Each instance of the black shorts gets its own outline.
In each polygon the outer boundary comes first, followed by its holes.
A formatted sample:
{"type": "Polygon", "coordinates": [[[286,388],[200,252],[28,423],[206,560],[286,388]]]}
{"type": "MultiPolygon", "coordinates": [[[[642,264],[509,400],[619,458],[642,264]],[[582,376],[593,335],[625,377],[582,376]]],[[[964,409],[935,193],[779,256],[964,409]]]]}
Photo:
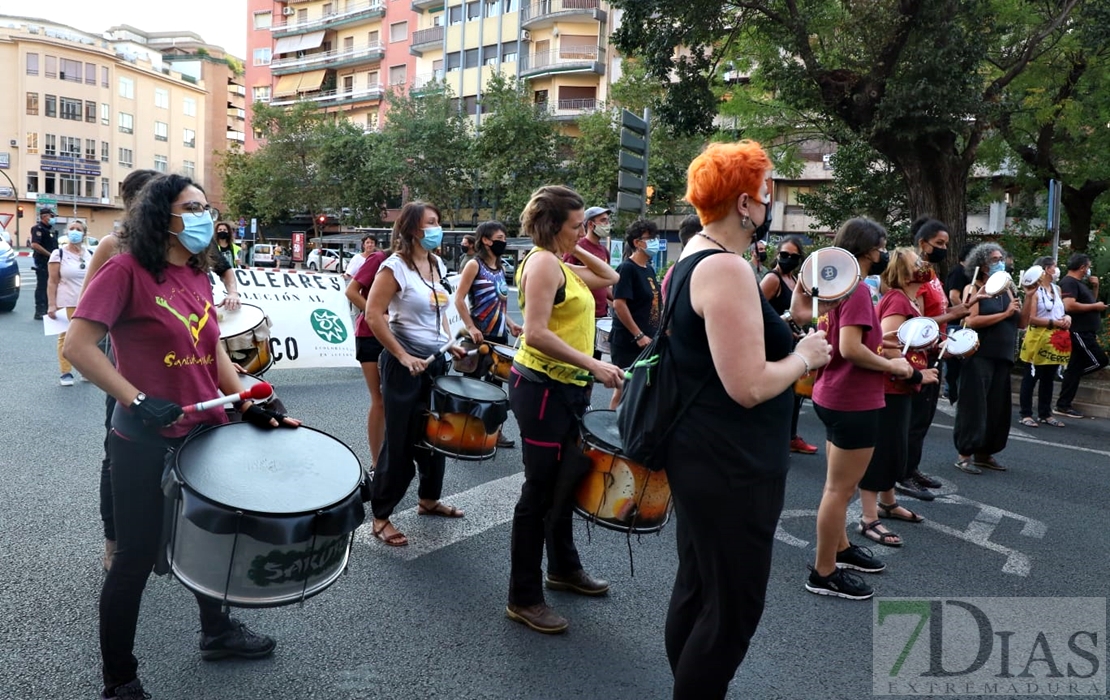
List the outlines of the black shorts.
{"type": "Polygon", "coordinates": [[[359,363],[377,363],[378,359],[384,348],[378,339],[374,337],[355,337],[356,349],[356,358],[359,363]]]}
{"type": "Polygon", "coordinates": [[[815,412],[826,427],[826,439],[839,449],[850,450],[872,448],[877,444],[880,422],[881,409],[858,411],[841,411],[825,408],[813,403],[815,412]]]}

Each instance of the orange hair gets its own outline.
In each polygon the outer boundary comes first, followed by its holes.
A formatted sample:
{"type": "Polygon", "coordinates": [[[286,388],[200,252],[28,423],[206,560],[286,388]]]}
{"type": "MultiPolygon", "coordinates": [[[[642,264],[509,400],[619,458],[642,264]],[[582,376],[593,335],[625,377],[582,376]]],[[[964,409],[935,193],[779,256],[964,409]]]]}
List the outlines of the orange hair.
{"type": "Polygon", "coordinates": [[[773,164],[758,142],[748,140],[735,143],[712,143],[692,161],[688,169],[688,187],[685,199],[694,206],[703,225],[725,218],[742,192],[758,199],[760,188],[773,164]]]}

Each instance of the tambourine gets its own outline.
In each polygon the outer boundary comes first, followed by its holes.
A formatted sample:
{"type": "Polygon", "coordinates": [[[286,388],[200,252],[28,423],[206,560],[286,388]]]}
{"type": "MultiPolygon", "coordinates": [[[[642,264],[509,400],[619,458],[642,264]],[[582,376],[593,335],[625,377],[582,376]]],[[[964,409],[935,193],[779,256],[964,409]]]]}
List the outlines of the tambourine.
{"type": "Polygon", "coordinates": [[[998,296],[1007,290],[1013,282],[1011,275],[1004,271],[999,271],[990,275],[983,287],[985,293],[989,296],[994,297],[998,296]]]}
{"type": "Polygon", "coordinates": [[[1039,265],[1033,265],[1022,273],[1020,279],[1020,284],[1023,288],[1037,285],[1045,270],[1039,265]]]}
{"type": "Polygon", "coordinates": [[[934,346],[940,339],[940,330],[938,324],[930,317],[915,317],[907,320],[900,325],[897,332],[898,339],[903,348],[903,355],[912,350],[922,350],[934,346]]]}
{"type": "Polygon", "coordinates": [[[940,357],[942,357],[946,354],[958,358],[967,358],[974,354],[977,350],[979,346],[979,338],[976,330],[965,328],[960,328],[949,333],[945,341],[942,346],[940,357]]]}
{"type": "Polygon", "coordinates": [[[851,295],[861,281],[861,275],[858,259],[847,250],[837,247],[827,247],[813,251],[802,264],[798,274],[798,281],[804,291],[812,297],[814,306],[813,315],[814,320],[818,318],[817,307],[818,302],[832,303],[846,298],[851,295]]]}

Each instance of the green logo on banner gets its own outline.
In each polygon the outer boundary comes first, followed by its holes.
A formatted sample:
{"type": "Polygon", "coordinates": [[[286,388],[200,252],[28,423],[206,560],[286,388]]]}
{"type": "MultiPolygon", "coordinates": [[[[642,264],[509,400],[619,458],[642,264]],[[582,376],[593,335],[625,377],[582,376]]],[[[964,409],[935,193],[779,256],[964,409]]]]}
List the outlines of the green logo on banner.
{"type": "Polygon", "coordinates": [[[348,336],[348,331],[342,318],[328,309],[316,309],[311,316],[311,323],[314,331],[322,340],[334,344],[344,343],[348,336]]]}

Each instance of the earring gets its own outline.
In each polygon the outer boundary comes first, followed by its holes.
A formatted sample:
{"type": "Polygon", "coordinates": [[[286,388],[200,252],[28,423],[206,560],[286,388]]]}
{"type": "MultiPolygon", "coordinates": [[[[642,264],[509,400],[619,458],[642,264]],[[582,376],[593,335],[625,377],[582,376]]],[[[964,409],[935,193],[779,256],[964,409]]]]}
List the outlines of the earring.
{"type": "Polygon", "coordinates": [[[744,216],[741,220],[741,227],[746,229],[747,228],[755,228],[752,226],[752,222],[749,216],[744,216]]]}

